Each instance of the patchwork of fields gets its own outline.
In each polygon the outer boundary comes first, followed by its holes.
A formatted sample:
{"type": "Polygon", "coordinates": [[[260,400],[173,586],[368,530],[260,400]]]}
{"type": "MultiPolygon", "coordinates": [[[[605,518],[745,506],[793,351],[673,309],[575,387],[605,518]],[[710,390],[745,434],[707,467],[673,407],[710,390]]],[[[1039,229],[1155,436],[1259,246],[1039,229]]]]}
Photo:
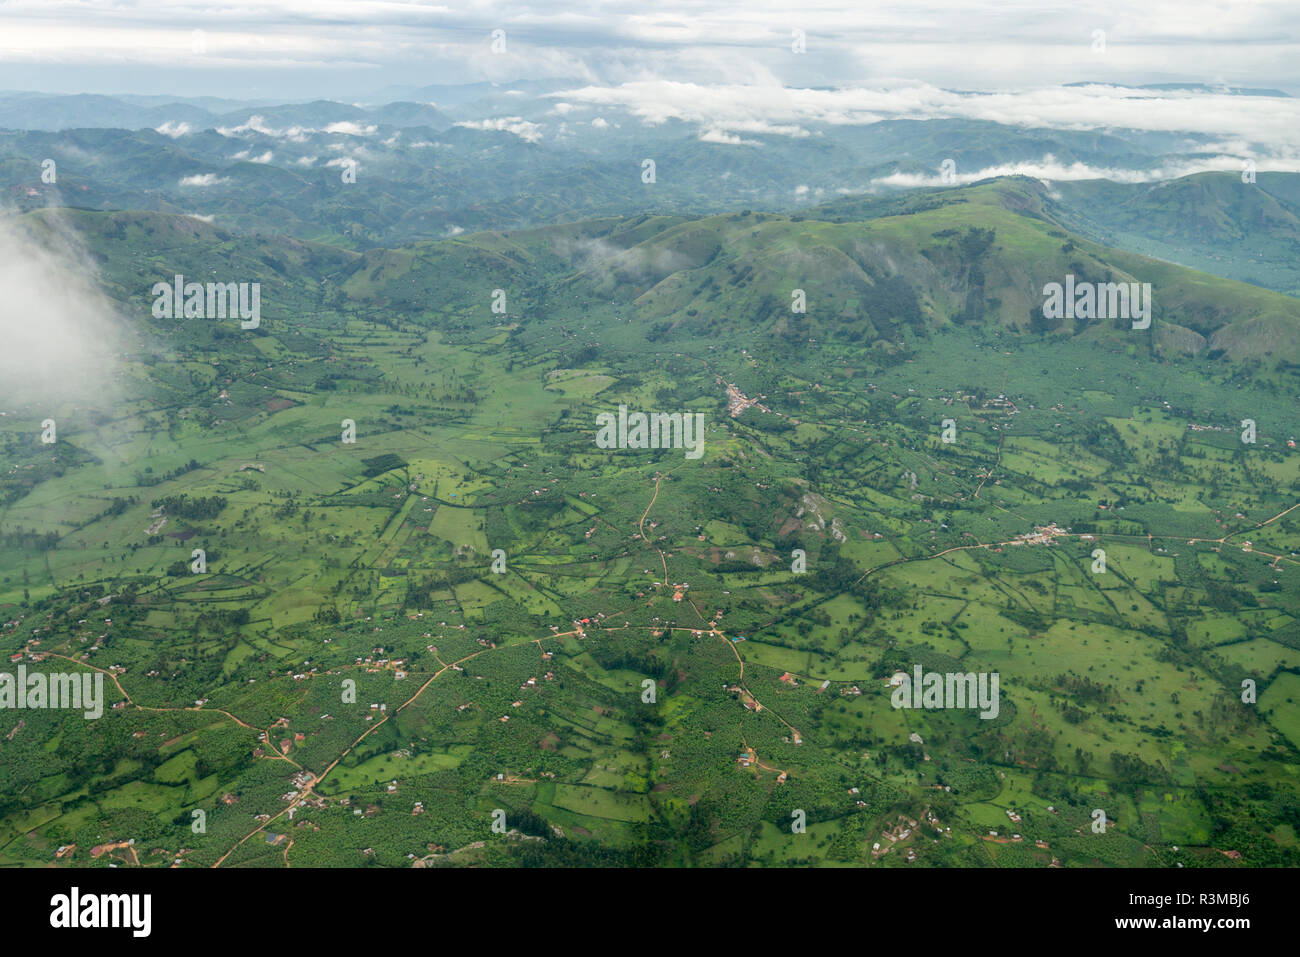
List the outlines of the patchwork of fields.
{"type": "MultiPolygon", "coordinates": [[[[103,672],[110,706],[100,720],[41,709],[0,715],[0,865],[318,866],[580,863],[889,866],[1295,865],[1300,859],[1300,457],[1293,445],[1300,380],[1287,362],[1250,367],[1167,353],[1106,334],[1056,335],[899,317],[902,345],[882,349],[843,316],[887,327],[887,306],[838,300],[793,336],[705,322],[710,294],[690,274],[636,276],[630,266],[569,268],[534,235],[487,234],[354,262],[337,251],[268,277],[263,328],[139,320],[140,348],[115,356],[106,392],[50,409],[12,403],[0,423],[7,470],[0,482],[0,649],[31,670],[103,672]],[[619,408],[704,414],[705,451],[597,447],[596,415],[619,408]],[[891,677],[923,670],[1000,675],[998,715],[895,707],[891,677]],[[507,314],[489,311],[495,283],[512,290],[507,314]],[[40,441],[44,418],[58,421],[58,441],[40,441]],[[1241,419],[1257,421],[1257,441],[1241,442],[1241,419]],[[759,401],[732,416],[731,394],[759,401]]],[[[106,283],[138,306],[142,256],[167,218],[142,216],[104,250],[106,283]]],[[[186,268],[214,248],[202,237],[169,253],[167,270],[186,268]]],[[[965,228],[942,209],[908,231],[965,228]]],[[[221,246],[232,259],[256,258],[251,239],[221,246]]],[[[772,288],[811,281],[773,268],[772,288]]]]}

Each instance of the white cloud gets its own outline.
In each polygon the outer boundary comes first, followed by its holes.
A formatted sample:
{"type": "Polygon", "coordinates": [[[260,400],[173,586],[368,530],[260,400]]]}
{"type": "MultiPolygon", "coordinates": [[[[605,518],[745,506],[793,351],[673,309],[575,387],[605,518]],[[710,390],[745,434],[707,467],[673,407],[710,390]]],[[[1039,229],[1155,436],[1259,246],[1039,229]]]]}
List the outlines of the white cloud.
{"type": "Polygon", "coordinates": [[[474,121],[462,121],[454,124],[459,127],[487,131],[502,131],[511,133],[531,143],[539,142],[542,137],[542,127],[538,124],[525,120],[517,116],[478,120],[474,121]]]}
{"type": "Polygon", "coordinates": [[[270,136],[278,136],[280,132],[268,127],[262,115],[252,115],[245,123],[232,127],[217,127],[217,132],[226,137],[237,137],[245,133],[252,132],[270,136]]]}
{"type": "Polygon", "coordinates": [[[744,85],[705,85],[664,80],[643,80],[615,86],[590,86],[552,94],[606,108],[626,110],[649,126],[675,120],[697,125],[707,133],[754,133],[798,137],[810,135],[804,125],[816,123],[837,126],[872,124],[884,120],[968,119],[1018,126],[1074,130],[1131,129],[1193,134],[1260,144],[1267,152],[1284,157],[1300,155],[1300,99],[1263,96],[1238,96],[1220,92],[1143,90],[1105,85],[975,93],[948,90],[922,83],[896,83],[875,87],[817,89],[744,85]]]}
{"type": "Polygon", "coordinates": [[[178,138],[188,134],[192,131],[192,127],[187,122],[180,122],[166,121],[160,126],[155,128],[155,132],[173,138],[178,138]]]}
{"type": "Polygon", "coordinates": [[[761,146],[760,141],[743,139],[739,136],[713,128],[700,132],[699,139],[704,142],[727,145],[761,146]]]}
{"type": "Polygon", "coordinates": [[[47,0],[7,0],[0,59],[20,70],[34,65],[89,69],[134,68],[135,75],[155,77],[159,66],[180,77],[197,70],[218,71],[260,96],[278,78],[310,77],[339,91],[355,89],[356,78],[381,78],[370,89],[390,83],[466,82],[568,77],[598,85],[660,76],[699,82],[839,86],[887,76],[916,76],[953,88],[1055,84],[1102,77],[1134,82],[1223,77],[1239,85],[1272,86],[1293,82],[1300,18],[1294,0],[1099,0],[1084,4],[1020,0],[977,4],[962,0],[918,0],[904,5],[832,0],[793,7],[785,0],[749,0],[740,11],[727,0],[665,0],[649,5],[631,0],[546,0],[476,0],[465,5],[419,0],[238,0],[218,5],[208,0],[70,0],[53,8],[47,0]],[[493,56],[487,47],[490,30],[501,27],[510,39],[507,52],[493,56]],[[792,27],[806,31],[808,53],[796,56],[790,49],[792,27]],[[1107,30],[1105,55],[1091,51],[1091,30],[1107,30]],[[190,33],[203,29],[207,52],[195,55],[190,33]]]}
{"type": "MultiPolygon", "coordinates": [[[[373,135],[378,128],[374,125],[363,125],[348,121],[340,121],[326,125],[321,132],[357,136],[366,136],[373,135]]],[[[304,128],[304,132],[315,132],[317,131],[304,128]]]]}
{"type": "MultiPolygon", "coordinates": [[[[53,210],[24,216],[0,212],[0,284],[7,292],[0,300],[0,337],[6,345],[0,352],[0,403],[30,406],[49,416],[56,411],[55,402],[88,401],[105,410],[115,407],[114,355],[122,351],[125,332],[117,306],[101,292],[92,258],[72,228],[53,210]]],[[[58,428],[66,424],[56,419],[58,428]]]]}
{"type": "MultiPolygon", "coordinates": [[[[1099,167],[1080,162],[1062,163],[1049,154],[1036,161],[996,165],[969,171],[956,170],[953,180],[946,183],[937,169],[934,173],[899,172],[871,180],[872,185],[901,188],[934,187],[949,185],[963,185],[995,177],[1017,175],[1030,176],[1045,182],[1105,179],[1116,182],[1134,184],[1158,182],[1207,171],[1242,172],[1242,156],[1217,155],[1165,161],[1149,170],[1118,167],[1099,167]]],[[[1256,160],[1257,172],[1283,171],[1300,172],[1300,161],[1288,163],[1270,160],[1256,160]]]]}
{"type": "Polygon", "coordinates": [[[310,135],[323,133],[356,136],[370,136],[377,132],[377,126],[360,124],[350,121],[338,121],[319,128],[294,125],[282,128],[270,127],[262,115],[252,115],[245,123],[230,127],[218,127],[217,132],[226,137],[241,137],[250,133],[296,143],[305,142],[310,135]]]}
{"type": "Polygon", "coordinates": [[[228,183],[230,181],[214,173],[205,173],[203,174],[197,174],[181,178],[178,183],[182,187],[206,187],[228,183]]]}

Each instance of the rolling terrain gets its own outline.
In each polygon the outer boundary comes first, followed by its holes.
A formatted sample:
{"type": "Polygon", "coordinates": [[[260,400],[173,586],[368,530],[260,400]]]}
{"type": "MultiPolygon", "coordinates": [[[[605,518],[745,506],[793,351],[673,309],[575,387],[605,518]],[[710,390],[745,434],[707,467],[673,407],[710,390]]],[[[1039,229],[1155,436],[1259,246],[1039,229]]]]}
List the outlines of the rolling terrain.
{"type": "MultiPolygon", "coordinates": [[[[1041,183],[1012,176],[960,188],[835,201],[790,212],[740,208],[595,215],[570,223],[503,228],[381,246],[246,231],[160,210],[34,209],[21,218],[37,242],[75,235],[112,307],[113,337],[91,396],[0,395],[5,471],[0,483],[0,646],[16,668],[102,672],[111,707],[96,723],[53,711],[7,712],[0,728],[0,861],[7,865],[296,866],[622,865],[1027,866],[1295,865],[1300,812],[1293,770],[1300,741],[1300,458],[1294,446],[1300,391],[1300,300],[1085,238],[1146,214],[1074,231],[1041,183]],[[999,713],[895,708],[890,677],[925,670],[1000,674],[999,713]],[[156,317],[153,285],[175,277],[261,284],[261,320],[156,317]],[[1043,318],[1044,286],[1064,279],[1151,284],[1152,320],[1043,318]],[[704,452],[599,446],[596,417],[620,408],[704,416],[704,452]]],[[[1290,201],[1254,199],[1261,227],[1285,236],[1290,201]]],[[[273,197],[287,172],[251,163],[273,197]]],[[[1214,179],[1194,184],[1241,210],[1214,179]]]]}

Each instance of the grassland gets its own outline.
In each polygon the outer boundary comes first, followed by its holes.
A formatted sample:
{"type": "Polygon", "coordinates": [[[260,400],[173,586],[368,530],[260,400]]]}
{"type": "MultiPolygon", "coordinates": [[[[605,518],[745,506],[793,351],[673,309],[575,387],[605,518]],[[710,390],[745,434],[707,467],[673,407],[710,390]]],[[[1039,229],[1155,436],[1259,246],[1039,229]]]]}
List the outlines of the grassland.
{"type": "MultiPolygon", "coordinates": [[[[111,407],[38,409],[12,403],[0,423],[8,470],[0,484],[0,648],[32,669],[104,669],[111,708],[98,723],[50,711],[6,712],[0,727],[0,864],[82,864],[123,860],[91,849],[133,838],[141,866],[388,866],[522,863],[1071,866],[1294,864],[1300,639],[1300,458],[1289,444],[1300,382],[1286,354],[1256,362],[1249,338],[1231,339],[1220,357],[1176,355],[1114,328],[1030,329],[1026,319],[1039,278],[1083,265],[1138,277],[1153,268],[1171,309],[1212,337],[1224,302],[1260,323],[1295,314],[1295,302],[1077,242],[1069,253],[1049,222],[1012,213],[986,187],[932,211],[853,224],[744,214],[689,221],[649,218],[471,237],[361,255],[292,244],[263,296],[276,307],[256,333],[200,322],[147,325],[153,352],[114,360],[122,376],[111,407]],[[1001,675],[1000,714],[894,709],[889,676],[913,667],[1001,675]],[[619,407],[704,413],[705,452],[597,448],[595,415],[619,407]],[[808,317],[788,313],[791,287],[809,290],[808,317]],[[727,387],[761,403],[733,417],[727,387]],[[605,259],[561,255],[599,238],[605,259]],[[59,443],[38,441],[43,418],[59,420],[59,443]],[[1257,444],[1238,441],[1242,417],[1258,420],[1257,444]],[[1089,828],[1096,807],[1114,824],[1103,836],[1089,828]],[[508,289],[506,313],[491,311],[491,289],[508,289]],[[957,441],[941,441],[942,420],[955,420],[957,441]]],[[[110,288],[136,303],[151,269],[267,268],[268,241],[169,231],[168,217],[140,217],[118,241],[95,215],[81,214],[110,288]]]]}

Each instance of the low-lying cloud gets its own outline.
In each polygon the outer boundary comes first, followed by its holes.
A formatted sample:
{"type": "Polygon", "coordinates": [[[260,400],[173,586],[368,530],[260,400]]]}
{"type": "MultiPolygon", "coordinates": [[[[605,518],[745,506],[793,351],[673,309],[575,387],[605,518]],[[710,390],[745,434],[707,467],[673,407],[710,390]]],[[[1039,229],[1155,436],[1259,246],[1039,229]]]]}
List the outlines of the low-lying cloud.
{"type": "Polygon", "coordinates": [[[1030,128],[1083,131],[1134,130],[1180,133],[1251,144],[1252,155],[1297,161],[1293,169],[1300,169],[1300,99],[1274,96],[1243,96],[1215,90],[1154,90],[1099,84],[1012,91],[975,92],[950,90],[924,83],[902,82],[879,86],[823,89],[747,84],[703,84],[662,80],[644,80],[613,86],[589,86],[556,92],[550,96],[606,109],[624,109],[650,127],[676,120],[695,125],[710,142],[739,144],[742,135],[801,137],[810,135],[809,125],[848,126],[868,125],[887,120],[963,119],[1030,128]]]}
{"type": "Polygon", "coordinates": [[[531,143],[539,142],[542,137],[542,128],[539,124],[525,120],[517,116],[468,121],[462,121],[454,124],[459,127],[484,131],[502,131],[511,133],[531,143]]]}
{"type": "Polygon", "coordinates": [[[175,139],[187,135],[193,131],[190,123],[182,122],[167,121],[155,128],[155,132],[175,139]]]}
{"type": "Polygon", "coordinates": [[[8,409],[18,405],[52,416],[67,402],[93,402],[97,408],[110,408],[116,390],[112,376],[125,334],[118,308],[99,288],[93,259],[57,211],[49,210],[25,216],[0,210],[0,283],[7,292],[0,300],[0,336],[5,345],[0,351],[0,399],[8,409]]]}
{"type": "MultiPolygon", "coordinates": [[[[1149,169],[1135,169],[1097,166],[1081,162],[1062,163],[1049,154],[1037,160],[994,165],[968,171],[956,170],[946,179],[938,169],[933,173],[898,172],[871,180],[872,186],[904,188],[960,186],[996,177],[1019,175],[1028,176],[1047,182],[1103,179],[1119,183],[1138,184],[1164,181],[1202,172],[1240,172],[1244,168],[1240,156],[1208,156],[1189,159],[1167,160],[1149,169]]],[[[1255,172],[1296,171],[1296,165],[1266,159],[1256,162],[1255,172]]]]}
{"type": "Polygon", "coordinates": [[[215,173],[205,173],[203,174],[196,174],[182,178],[178,181],[181,187],[206,187],[223,184],[229,181],[215,173]]]}

